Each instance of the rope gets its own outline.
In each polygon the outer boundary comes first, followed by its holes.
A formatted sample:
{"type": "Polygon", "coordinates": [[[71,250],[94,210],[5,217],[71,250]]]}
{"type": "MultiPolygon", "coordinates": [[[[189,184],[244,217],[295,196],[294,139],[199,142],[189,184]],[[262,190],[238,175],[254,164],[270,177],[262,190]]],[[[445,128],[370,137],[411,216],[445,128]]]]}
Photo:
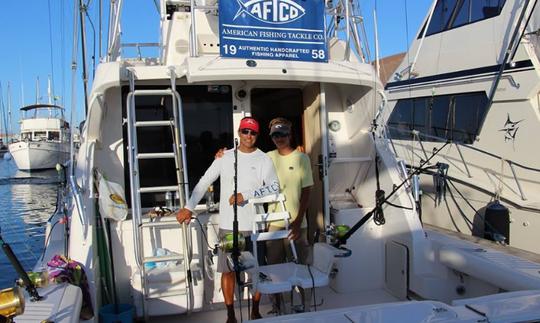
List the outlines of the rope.
{"type": "Polygon", "coordinates": [[[501,197],[504,186],[504,165],[506,161],[505,159],[501,158],[501,168],[499,174],[499,184],[496,192],[495,197],[496,200],[500,200],[500,195],[501,197]]]}
{"type": "MultiPolygon", "coordinates": [[[[457,188],[454,183],[450,180],[448,180],[448,181],[460,196],[479,217],[485,225],[489,227],[494,233],[501,235],[490,223],[485,221],[485,217],[483,217],[480,213],[470,202],[457,188]]],[[[473,230],[474,228],[474,223],[470,221],[471,220],[464,216],[467,222],[471,223],[473,230]]],[[[459,209],[459,207],[456,202],[456,207],[457,205],[459,209]]],[[[449,192],[451,192],[450,190],[449,188],[449,192]]]]}

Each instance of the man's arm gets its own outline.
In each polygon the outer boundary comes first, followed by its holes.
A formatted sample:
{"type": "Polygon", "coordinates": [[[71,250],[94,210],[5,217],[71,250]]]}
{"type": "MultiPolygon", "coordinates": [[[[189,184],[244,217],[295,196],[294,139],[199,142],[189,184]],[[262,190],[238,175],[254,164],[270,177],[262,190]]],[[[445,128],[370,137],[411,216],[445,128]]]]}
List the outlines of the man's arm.
{"type": "Polygon", "coordinates": [[[300,238],[301,232],[301,227],[303,220],[305,214],[307,209],[311,190],[312,186],[302,188],[301,193],[299,206],[298,213],[294,221],[291,222],[291,230],[289,234],[289,239],[296,240],[300,238]]]}
{"type": "Polygon", "coordinates": [[[311,189],[314,184],[311,167],[310,160],[308,156],[304,154],[301,161],[301,168],[297,171],[303,171],[301,181],[302,189],[299,203],[299,207],[297,215],[295,219],[291,224],[291,230],[289,234],[289,238],[293,240],[297,240],[301,235],[301,226],[308,206],[311,189]]]}
{"type": "Polygon", "coordinates": [[[206,170],[205,174],[201,177],[194,189],[189,200],[181,210],[179,210],[176,216],[178,222],[183,223],[189,223],[194,210],[198,203],[202,198],[206,192],[207,188],[220,176],[220,172],[222,160],[222,158],[214,160],[210,167],[206,170]]]}

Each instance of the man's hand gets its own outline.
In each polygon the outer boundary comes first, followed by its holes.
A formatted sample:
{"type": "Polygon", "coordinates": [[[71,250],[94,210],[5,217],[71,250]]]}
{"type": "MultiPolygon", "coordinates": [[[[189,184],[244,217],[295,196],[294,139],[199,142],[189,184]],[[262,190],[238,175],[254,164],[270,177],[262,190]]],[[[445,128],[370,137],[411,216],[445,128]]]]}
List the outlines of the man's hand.
{"type": "MultiPolygon", "coordinates": [[[[237,205],[242,205],[245,201],[243,195],[241,193],[237,193],[237,205]]],[[[234,193],[229,199],[229,201],[230,205],[234,205],[234,193]]]]}
{"type": "Polygon", "coordinates": [[[226,147],[222,147],[224,148],[220,148],[215,154],[215,159],[217,159],[222,158],[224,154],[227,149],[226,147]]]}
{"type": "Polygon", "coordinates": [[[177,221],[181,224],[184,223],[188,224],[190,223],[193,212],[188,209],[184,208],[181,208],[176,215],[176,217],[177,221]]]}
{"type": "Polygon", "coordinates": [[[288,235],[288,239],[296,241],[297,240],[301,237],[301,226],[302,222],[301,219],[298,221],[297,222],[298,218],[289,224],[291,225],[289,226],[290,230],[288,235]]]}

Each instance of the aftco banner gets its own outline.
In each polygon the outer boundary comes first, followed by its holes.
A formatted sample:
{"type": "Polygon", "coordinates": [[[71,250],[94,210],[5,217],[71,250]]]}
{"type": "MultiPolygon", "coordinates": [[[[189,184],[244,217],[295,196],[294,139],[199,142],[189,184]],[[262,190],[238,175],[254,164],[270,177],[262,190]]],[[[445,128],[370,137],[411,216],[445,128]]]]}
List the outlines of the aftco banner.
{"type": "Polygon", "coordinates": [[[311,61],[324,62],[328,61],[324,23],[324,0],[220,0],[219,4],[220,34],[220,55],[223,57],[311,61]]]}

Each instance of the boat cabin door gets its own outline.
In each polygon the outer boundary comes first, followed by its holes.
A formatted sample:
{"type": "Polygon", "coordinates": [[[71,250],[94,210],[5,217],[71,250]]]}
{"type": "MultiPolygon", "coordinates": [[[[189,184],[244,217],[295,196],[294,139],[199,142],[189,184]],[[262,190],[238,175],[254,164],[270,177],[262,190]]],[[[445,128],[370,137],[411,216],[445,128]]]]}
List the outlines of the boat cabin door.
{"type": "Polygon", "coordinates": [[[292,130],[293,140],[292,144],[303,150],[310,158],[314,184],[310,196],[310,202],[307,212],[309,234],[308,235],[310,242],[313,241],[314,233],[319,229],[324,229],[323,211],[324,205],[323,182],[319,165],[319,157],[322,153],[321,120],[319,116],[321,85],[317,83],[301,87],[281,88],[253,88],[250,93],[251,103],[251,113],[260,122],[261,130],[257,145],[264,152],[276,149],[269,135],[268,123],[274,118],[283,117],[291,121],[293,125],[292,130]]]}

